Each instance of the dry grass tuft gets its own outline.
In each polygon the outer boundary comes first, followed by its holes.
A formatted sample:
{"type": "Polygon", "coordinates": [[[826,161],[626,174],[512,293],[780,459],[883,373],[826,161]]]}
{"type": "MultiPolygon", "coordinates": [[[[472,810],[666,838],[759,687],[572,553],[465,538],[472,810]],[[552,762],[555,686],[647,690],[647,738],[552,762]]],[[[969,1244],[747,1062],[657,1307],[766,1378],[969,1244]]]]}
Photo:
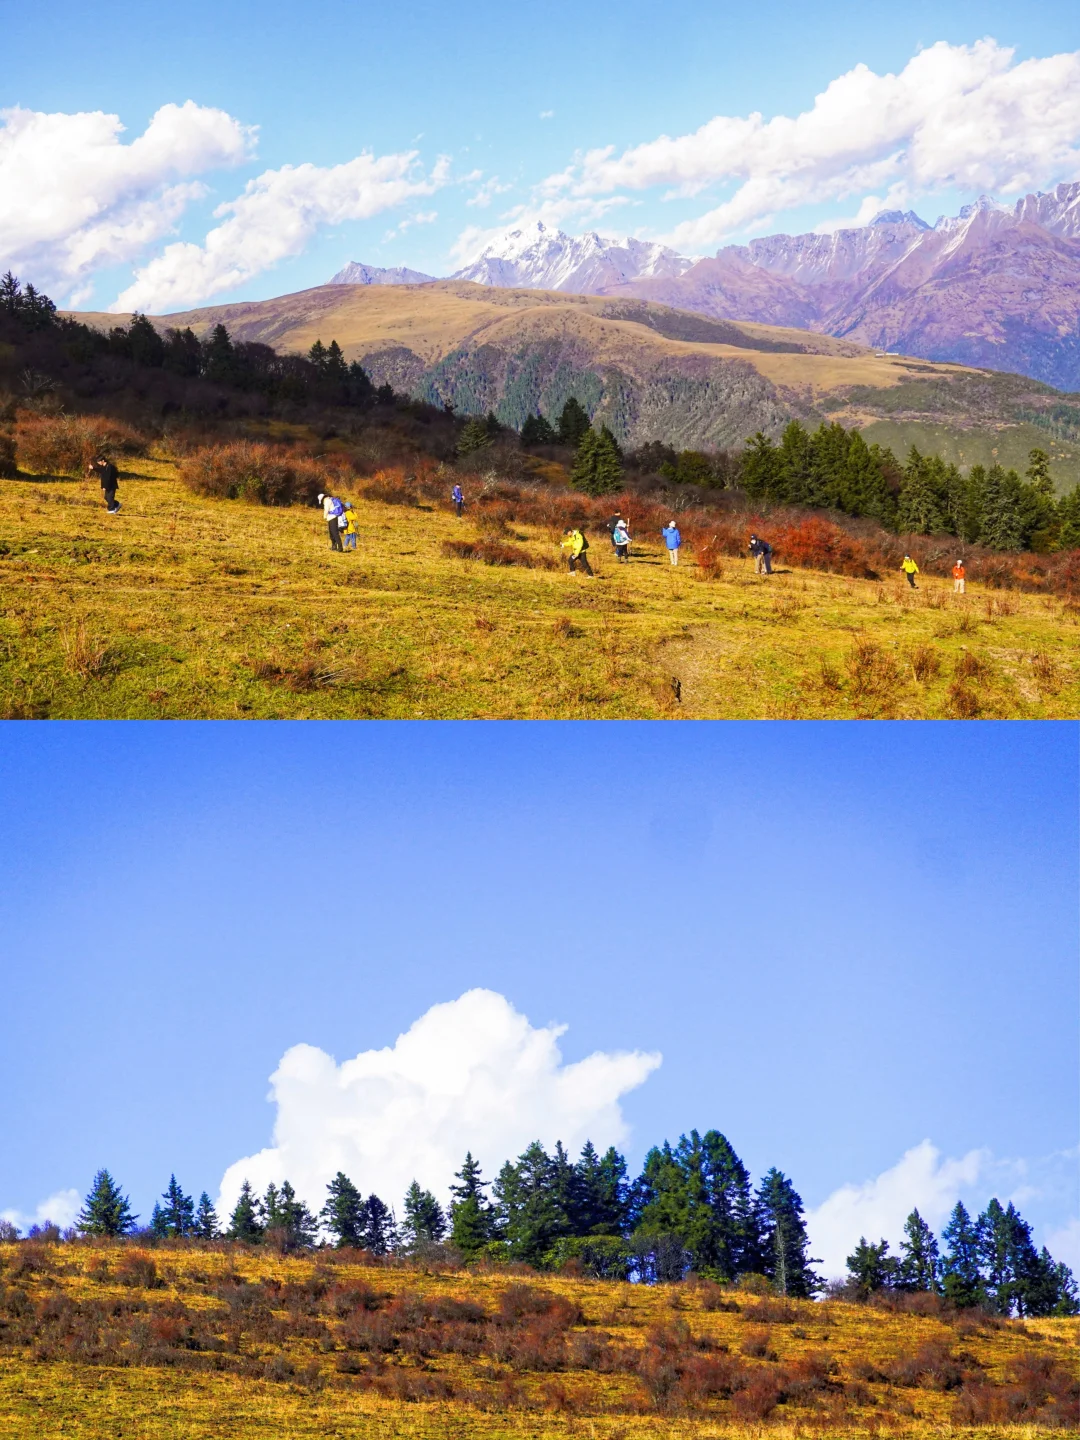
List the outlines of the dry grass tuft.
{"type": "Polygon", "coordinates": [[[108,675],[115,667],[107,642],[90,631],[85,620],[80,619],[61,636],[61,645],[66,670],[84,679],[100,679],[108,675]]]}
{"type": "Polygon", "coordinates": [[[959,681],[954,681],[949,687],[947,694],[948,711],[952,717],[960,719],[973,719],[978,717],[981,712],[981,707],[979,697],[974,690],[959,681]]]}
{"type": "Polygon", "coordinates": [[[941,663],[938,652],[931,646],[926,643],[913,647],[909,653],[909,659],[914,677],[917,681],[922,682],[936,678],[940,671],[941,663]]]}

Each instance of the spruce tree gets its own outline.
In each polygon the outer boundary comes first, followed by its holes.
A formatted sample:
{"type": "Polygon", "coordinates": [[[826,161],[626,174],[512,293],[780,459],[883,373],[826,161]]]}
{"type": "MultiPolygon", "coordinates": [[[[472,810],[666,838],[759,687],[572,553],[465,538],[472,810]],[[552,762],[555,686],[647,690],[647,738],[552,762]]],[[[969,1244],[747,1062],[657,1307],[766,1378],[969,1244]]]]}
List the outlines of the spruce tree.
{"type": "Polygon", "coordinates": [[[821,1282],[810,1266],[818,1262],[807,1256],[809,1244],[804,1221],[802,1201],[787,1177],[773,1166],[762,1180],[755,1195],[754,1204],[764,1261],[764,1272],[781,1294],[810,1298],[821,1288],[821,1282]]]}
{"type": "Polygon", "coordinates": [[[559,443],[576,448],[591,427],[589,417],[584,408],[576,398],[571,396],[564,405],[559,417],[557,429],[559,443]]]}
{"type": "Polygon", "coordinates": [[[208,1241],[217,1238],[220,1228],[217,1214],[208,1194],[204,1191],[200,1196],[194,1215],[193,1234],[197,1239],[208,1241]]]}
{"type": "Polygon", "coordinates": [[[1080,548],[1080,483],[1062,497],[1056,506],[1057,540],[1059,548],[1066,550],[1080,548]]]}
{"type": "Polygon", "coordinates": [[[570,1232],[578,1236],[616,1236],[621,1234],[625,1225],[627,1202],[626,1164],[622,1156],[611,1146],[601,1159],[590,1140],[586,1142],[574,1169],[570,1215],[570,1232]]]}
{"type": "Polygon", "coordinates": [[[240,1195],[231,1216],[229,1227],[226,1233],[228,1238],[252,1244],[258,1243],[262,1240],[264,1232],[259,1203],[255,1197],[250,1183],[245,1179],[242,1184],[240,1195]]]}
{"type": "Polygon", "coordinates": [[[325,373],[330,380],[341,383],[348,379],[349,373],[349,367],[344,358],[343,353],[336,339],[332,339],[325,356],[325,373]]]}
{"type": "Polygon", "coordinates": [[[451,1221],[451,1241],[468,1260],[476,1255],[493,1236],[494,1226],[494,1213],[484,1194],[486,1184],[481,1177],[481,1168],[468,1151],[461,1169],[455,1177],[459,1183],[451,1187],[450,1217],[451,1221]]]}
{"type": "Polygon", "coordinates": [[[1029,463],[1024,476],[1033,490],[1051,500],[1054,495],[1054,485],[1050,472],[1050,458],[1047,452],[1038,447],[1029,451],[1029,463]]]}
{"type": "Polygon", "coordinates": [[[772,441],[759,430],[752,438],[747,440],[746,447],[741,459],[741,485],[750,499],[769,502],[777,498],[780,472],[778,450],[772,441]]]}
{"type": "Polygon", "coordinates": [[[362,1232],[363,1247],[378,1256],[386,1255],[396,1248],[398,1241],[396,1227],[392,1211],[374,1192],[365,1202],[362,1232]]]}
{"type": "Polygon", "coordinates": [[[539,1141],[534,1141],[519,1157],[516,1163],[506,1162],[493,1186],[497,1204],[497,1216],[500,1236],[506,1241],[511,1257],[538,1266],[557,1239],[570,1233],[569,1218],[556,1185],[556,1166],[539,1141]]]}
{"type": "Polygon", "coordinates": [[[912,1291],[938,1292],[940,1263],[937,1239],[916,1208],[909,1214],[904,1227],[905,1238],[901,1243],[901,1251],[897,1281],[901,1288],[912,1291]]]}
{"type": "Polygon", "coordinates": [[[327,349],[318,337],[309,350],[307,359],[321,375],[326,372],[327,362],[327,349]]]}
{"type": "Polygon", "coordinates": [[[459,457],[464,457],[478,452],[488,447],[491,443],[491,437],[486,422],[479,418],[473,418],[466,423],[458,440],[456,450],[459,457]]]}
{"type": "Polygon", "coordinates": [[[980,543],[999,551],[1021,549],[1024,537],[1024,498],[1020,478],[1014,470],[1004,471],[1000,465],[994,465],[986,473],[980,498],[980,543]]]}
{"type": "Polygon", "coordinates": [[[20,282],[9,269],[0,279],[0,307],[10,318],[14,318],[18,312],[20,305],[22,290],[20,282]]]}
{"type": "Polygon", "coordinates": [[[846,1258],[846,1266],[859,1299],[866,1300],[870,1295],[893,1285],[898,1276],[898,1261],[888,1255],[889,1245],[883,1238],[876,1244],[869,1244],[863,1235],[853,1253],[846,1258]]]}
{"type": "Polygon", "coordinates": [[[137,365],[149,367],[162,367],[165,356],[165,343],[156,329],[146,316],[135,312],[127,329],[132,361],[137,365]]]}
{"type": "Polygon", "coordinates": [[[944,495],[945,481],[944,468],[936,457],[925,457],[912,445],[904,471],[898,499],[897,526],[901,533],[932,534],[945,529],[944,508],[944,495]]]}
{"type": "Polygon", "coordinates": [[[812,498],[813,472],[813,459],[811,438],[799,420],[791,420],[785,428],[781,441],[778,454],[779,477],[778,498],[786,503],[795,505],[819,503],[812,498]]]}
{"type": "Polygon", "coordinates": [[[337,1248],[351,1247],[360,1248],[364,1245],[365,1208],[361,1192],[343,1172],[339,1171],[327,1187],[328,1197],[319,1215],[326,1229],[331,1235],[337,1248]]]}
{"type": "Polygon", "coordinates": [[[192,1235],[194,1230],[194,1200],[182,1191],[176,1180],[175,1175],[171,1175],[167,1190],[161,1195],[165,1205],[155,1204],[151,1225],[152,1232],[159,1238],[183,1238],[192,1235]]]}
{"type": "Polygon", "coordinates": [[[942,1237],[947,1247],[941,1262],[942,1286],[945,1298],[957,1308],[972,1307],[986,1303],[986,1294],[980,1267],[980,1249],[978,1229],[962,1202],[956,1203],[942,1237]]]}
{"type": "Polygon", "coordinates": [[[571,485],[592,497],[618,492],[622,484],[622,466],[619,449],[612,433],[605,425],[599,432],[589,429],[581,439],[570,475],[571,485]]]}
{"type": "Polygon", "coordinates": [[[407,1247],[413,1249],[441,1241],[446,1233],[447,1221],[442,1209],[432,1193],[421,1188],[415,1178],[411,1183],[404,1199],[403,1212],[402,1237],[407,1247]]]}
{"type": "Polygon", "coordinates": [[[279,1249],[286,1253],[314,1245],[316,1236],[316,1221],[305,1203],[297,1198],[293,1185],[286,1179],[277,1193],[273,1223],[269,1218],[269,1208],[266,1228],[268,1240],[274,1231],[273,1238],[279,1249]]]}
{"type": "Polygon", "coordinates": [[[231,339],[225,325],[220,323],[214,327],[209,340],[203,348],[202,365],[202,372],[205,378],[222,383],[227,383],[233,379],[235,374],[235,354],[231,339]]]}
{"type": "Polygon", "coordinates": [[[115,1237],[129,1233],[134,1227],[137,1216],[132,1214],[129,1201],[107,1170],[103,1168],[95,1175],[92,1187],[84,1202],[83,1208],[76,1222],[76,1226],[81,1233],[88,1235],[115,1237]]]}
{"type": "Polygon", "coordinates": [[[556,432],[547,420],[539,414],[535,415],[530,414],[524,421],[520,434],[521,444],[525,447],[554,444],[557,439],[556,432]]]}

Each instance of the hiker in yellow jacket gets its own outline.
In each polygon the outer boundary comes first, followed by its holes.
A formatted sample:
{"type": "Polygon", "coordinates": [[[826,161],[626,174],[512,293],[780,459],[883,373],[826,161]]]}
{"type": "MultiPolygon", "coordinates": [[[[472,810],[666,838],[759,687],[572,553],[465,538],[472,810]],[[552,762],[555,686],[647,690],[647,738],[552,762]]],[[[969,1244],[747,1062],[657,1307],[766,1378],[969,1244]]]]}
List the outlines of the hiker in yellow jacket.
{"type": "Polygon", "coordinates": [[[574,574],[579,564],[589,576],[593,575],[586,552],[588,543],[583,533],[579,527],[572,527],[564,531],[564,538],[560,545],[568,554],[569,571],[574,574]]]}
{"type": "Polygon", "coordinates": [[[920,571],[916,563],[910,556],[905,554],[901,567],[907,578],[910,587],[914,589],[919,588],[916,584],[915,577],[920,571]]]}
{"type": "Polygon", "coordinates": [[[351,502],[345,502],[344,511],[341,519],[344,523],[342,527],[343,549],[348,550],[356,550],[357,536],[356,515],[351,502]]]}

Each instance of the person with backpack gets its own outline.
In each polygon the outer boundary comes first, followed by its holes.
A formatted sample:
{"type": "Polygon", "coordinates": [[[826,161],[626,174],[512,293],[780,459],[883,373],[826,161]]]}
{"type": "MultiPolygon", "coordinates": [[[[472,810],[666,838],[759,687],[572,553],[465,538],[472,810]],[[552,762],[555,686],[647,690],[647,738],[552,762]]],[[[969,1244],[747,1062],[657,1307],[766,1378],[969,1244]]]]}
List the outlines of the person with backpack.
{"type": "Polygon", "coordinates": [[[459,518],[462,516],[465,502],[462,490],[459,483],[455,483],[452,489],[451,498],[455,508],[456,514],[459,518]]]}
{"type": "Polygon", "coordinates": [[[768,542],[752,534],[750,539],[749,552],[755,559],[755,573],[768,575],[772,574],[772,547],[768,542]]]}
{"type": "Polygon", "coordinates": [[[355,511],[351,502],[345,501],[343,513],[339,518],[339,527],[342,531],[343,543],[343,550],[356,550],[357,540],[357,531],[355,511]]]}
{"type": "Polygon", "coordinates": [[[97,474],[108,514],[117,514],[121,507],[116,498],[116,493],[118,486],[118,471],[116,466],[103,455],[98,455],[92,460],[87,474],[97,474]]]}
{"type": "Polygon", "coordinates": [[[620,518],[616,521],[611,537],[616,556],[619,561],[628,561],[630,540],[626,521],[620,518]]]}
{"type": "Polygon", "coordinates": [[[317,499],[322,506],[324,517],[327,525],[332,549],[341,552],[343,548],[341,528],[338,522],[344,511],[344,507],[340,499],[331,495],[320,493],[317,499]]]}
{"type": "Polygon", "coordinates": [[[954,593],[964,594],[966,589],[966,574],[963,560],[958,558],[954,565],[952,572],[954,580],[954,593]]]}
{"type": "Polygon", "coordinates": [[[570,573],[575,573],[579,564],[588,576],[594,576],[586,552],[589,547],[589,543],[580,527],[571,527],[564,531],[564,539],[561,547],[568,552],[568,563],[570,573]]]}
{"type": "Polygon", "coordinates": [[[905,573],[909,586],[913,589],[919,589],[914,578],[919,572],[919,568],[910,555],[905,554],[901,566],[902,571],[905,573]]]}
{"type": "Polygon", "coordinates": [[[681,545],[681,535],[673,518],[661,531],[668,551],[671,564],[676,567],[678,563],[678,552],[681,545]]]}

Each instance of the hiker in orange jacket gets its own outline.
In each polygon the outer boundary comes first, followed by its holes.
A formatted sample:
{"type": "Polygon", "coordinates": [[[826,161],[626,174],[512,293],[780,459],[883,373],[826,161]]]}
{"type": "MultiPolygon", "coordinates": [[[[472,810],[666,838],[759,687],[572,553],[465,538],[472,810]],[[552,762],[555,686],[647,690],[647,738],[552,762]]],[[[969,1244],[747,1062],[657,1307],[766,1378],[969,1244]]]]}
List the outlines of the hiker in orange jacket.
{"type": "Polygon", "coordinates": [[[954,582],[954,593],[965,594],[965,568],[962,559],[957,559],[952,571],[954,582]]]}

